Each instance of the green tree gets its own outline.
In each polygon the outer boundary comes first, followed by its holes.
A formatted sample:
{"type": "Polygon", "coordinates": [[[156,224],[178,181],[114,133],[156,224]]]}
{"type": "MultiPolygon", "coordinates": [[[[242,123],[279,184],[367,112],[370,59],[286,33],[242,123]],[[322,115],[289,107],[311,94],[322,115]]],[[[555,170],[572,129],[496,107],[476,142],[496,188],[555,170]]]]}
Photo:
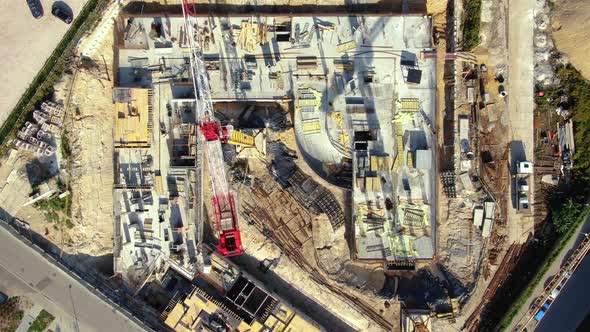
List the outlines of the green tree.
{"type": "Polygon", "coordinates": [[[580,215],[582,210],[582,205],[571,198],[568,198],[565,203],[558,206],[552,212],[552,222],[557,232],[561,235],[567,233],[576,222],[580,215]]]}

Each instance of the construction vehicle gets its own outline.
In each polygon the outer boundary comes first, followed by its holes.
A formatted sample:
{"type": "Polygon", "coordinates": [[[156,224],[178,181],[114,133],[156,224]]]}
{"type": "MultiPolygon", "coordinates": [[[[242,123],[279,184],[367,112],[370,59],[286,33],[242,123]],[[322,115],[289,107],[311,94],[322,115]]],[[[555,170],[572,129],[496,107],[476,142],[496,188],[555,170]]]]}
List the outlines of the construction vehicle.
{"type": "MultiPolygon", "coordinates": [[[[208,169],[212,186],[213,196],[212,202],[215,213],[216,231],[220,242],[215,248],[222,256],[235,256],[243,253],[240,232],[238,226],[238,216],[233,195],[230,191],[229,184],[226,177],[221,144],[226,142],[231,135],[233,130],[231,126],[224,127],[215,119],[206,69],[203,58],[196,16],[196,8],[194,3],[189,4],[187,0],[183,0],[183,15],[189,43],[190,53],[190,62],[195,98],[196,120],[199,130],[199,148],[203,151],[208,163],[208,169]]],[[[198,158],[196,162],[202,162],[198,158]]],[[[204,220],[196,220],[200,223],[204,220]]]]}
{"type": "Polygon", "coordinates": [[[533,173],[533,164],[529,161],[520,161],[516,163],[516,171],[514,175],[513,174],[516,203],[518,211],[523,212],[530,208],[530,187],[529,183],[530,177],[533,173]]]}

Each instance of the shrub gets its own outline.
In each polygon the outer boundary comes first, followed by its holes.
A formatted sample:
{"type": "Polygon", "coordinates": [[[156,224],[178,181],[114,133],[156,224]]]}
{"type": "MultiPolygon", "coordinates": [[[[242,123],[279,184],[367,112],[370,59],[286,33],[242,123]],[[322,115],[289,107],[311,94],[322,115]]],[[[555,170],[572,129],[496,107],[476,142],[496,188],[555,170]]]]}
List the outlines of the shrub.
{"type": "Polygon", "coordinates": [[[45,330],[54,319],[54,317],[45,310],[42,310],[36,318],[32,324],[27,331],[28,332],[41,332],[45,331],[45,330]]]}
{"type": "Polygon", "coordinates": [[[463,35],[463,48],[466,50],[470,50],[479,44],[480,40],[479,33],[480,28],[481,12],[481,0],[465,0],[464,3],[465,7],[464,16],[462,27],[463,35]]]}
{"type": "Polygon", "coordinates": [[[551,219],[554,226],[558,234],[562,235],[568,232],[577,221],[582,210],[582,205],[578,203],[572,198],[568,198],[564,204],[562,204],[552,211],[552,215],[551,219]]]}

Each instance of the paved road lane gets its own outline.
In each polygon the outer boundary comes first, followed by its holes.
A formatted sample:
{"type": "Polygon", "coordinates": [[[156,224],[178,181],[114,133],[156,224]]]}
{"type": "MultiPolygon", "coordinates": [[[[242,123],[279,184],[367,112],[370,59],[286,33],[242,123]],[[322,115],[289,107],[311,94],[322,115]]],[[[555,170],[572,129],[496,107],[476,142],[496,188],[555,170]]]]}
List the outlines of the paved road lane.
{"type": "MultiPolygon", "coordinates": [[[[512,322],[509,330],[513,329],[520,318],[525,314],[532,304],[533,300],[539,296],[544,289],[546,285],[553,277],[553,276],[559,272],[561,267],[567,258],[578,246],[584,238],[584,234],[590,233],[590,216],[588,216],[583,224],[581,224],[576,231],[576,235],[572,236],[564,248],[545,273],[541,279],[542,281],[535,288],[512,322]]],[[[580,266],[585,263],[583,261],[580,266]]]]}
{"type": "Polygon", "coordinates": [[[540,332],[566,332],[575,331],[577,327],[584,319],[587,314],[590,310],[590,258],[586,257],[579,266],[551,307],[535,331],[540,332]]]}
{"type": "MultiPolygon", "coordinates": [[[[48,0],[41,0],[45,15],[39,19],[33,18],[25,0],[0,0],[0,28],[2,39],[2,47],[0,47],[0,66],[2,70],[0,74],[0,118],[0,123],[3,123],[31,82],[71,25],[66,24],[51,14],[52,4],[56,1],[48,0]]],[[[76,17],[87,0],[69,0],[63,1],[70,6],[76,17]]]]}
{"type": "Polygon", "coordinates": [[[0,227],[0,286],[14,290],[21,294],[25,294],[35,301],[40,301],[39,305],[46,307],[48,311],[53,311],[62,322],[62,331],[145,331],[119,311],[90,291],[87,288],[9,232],[4,227],[0,227]]]}

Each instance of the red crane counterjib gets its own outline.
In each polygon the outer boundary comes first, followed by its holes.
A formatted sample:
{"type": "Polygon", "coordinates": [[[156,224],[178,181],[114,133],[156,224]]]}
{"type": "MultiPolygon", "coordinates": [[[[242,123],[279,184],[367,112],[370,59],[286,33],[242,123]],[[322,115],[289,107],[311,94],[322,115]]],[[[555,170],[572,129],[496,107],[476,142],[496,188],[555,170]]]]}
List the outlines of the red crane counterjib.
{"type": "Polygon", "coordinates": [[[219,245],[216,246],[216,250],[221,254],[226,257],[237,256],[242,254],[245,252],[242,248],[241,242],[240,231],[235,230],[225,232],[220,235],[220,240],[219,245]]]}
{"type": "Polygon", "coordinates": [[[235,204],[232,193],[230,193],[225,197],[216,196],[212,199],[215,210],[215,216],[219,239],[219,245],[215,248],[224,256],[236,256],[242,254],[243,252],[240,233],[238,228],[238,224],[236,219],[237,213],[235,209],[235,204]]]}

